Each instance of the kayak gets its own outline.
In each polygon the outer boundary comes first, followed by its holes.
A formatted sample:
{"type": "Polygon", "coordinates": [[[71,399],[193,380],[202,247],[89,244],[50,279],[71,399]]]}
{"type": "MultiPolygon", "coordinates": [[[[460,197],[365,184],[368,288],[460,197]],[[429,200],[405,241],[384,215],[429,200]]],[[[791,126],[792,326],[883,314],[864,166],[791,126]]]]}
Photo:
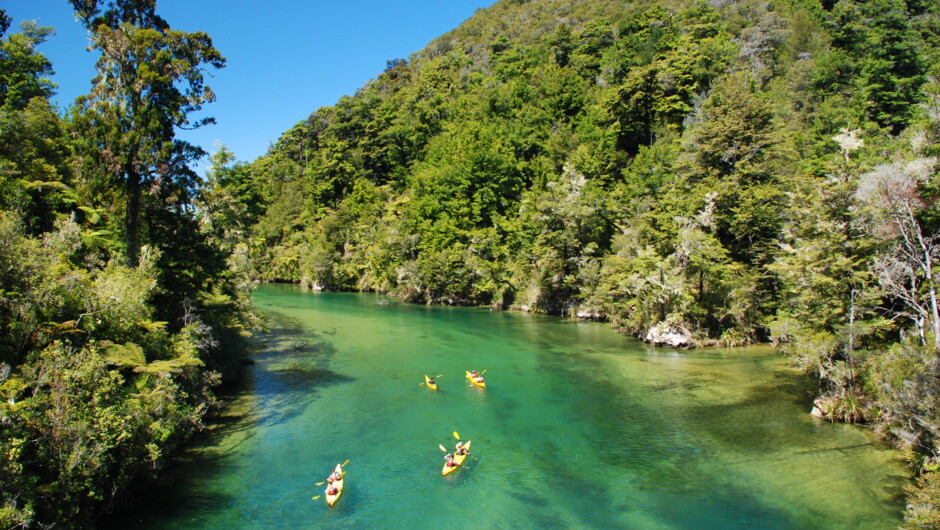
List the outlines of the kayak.
{"type": "Polygon", "coordinates": [[[433,390],[437,390],[438,388],[436,382],[432,383],[431,384],[431,379],[425,374],[424,376],[426,385],[433,390]]]}
{"type": "Polygon", "coordinates": [[[342,469],[341,464],[336,464],[335,472],[339,473],[341,478],[333,483],[339,491],[334,495],[326,494],[325,496],[327,505],[331,507],[337,502],[343,491],[344,485],[344,477],[345,473],[342,469]]]}
{"type": "Polygon", "coordinates": [[[485,389],[486,385],[485,381],[483,382],[478,382],[474,380],[469,371],[466,371],[466,378],[472,383],[477,386],[485,389]]]}
{"type": "Polygon", "coordinates": [[[461,455],[454,455],[455,466],[449,466],[445,463],[442,469],[442,475],[445,476],[459,468],[463,463],[469,454],[470,446],[472,442],[468,440],[464,445],[468,452],[467,454],[461,455]]]}

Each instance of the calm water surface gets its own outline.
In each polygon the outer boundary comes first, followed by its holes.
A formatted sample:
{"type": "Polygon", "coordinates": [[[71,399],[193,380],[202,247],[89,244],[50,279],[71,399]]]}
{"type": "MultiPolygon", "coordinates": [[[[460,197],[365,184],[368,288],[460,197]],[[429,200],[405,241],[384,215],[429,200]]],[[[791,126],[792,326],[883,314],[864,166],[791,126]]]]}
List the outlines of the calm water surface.
{"type": "Polygon", "coordinates": [[[150,528],[896,528],[900,522],[907,474],[900,458],[864,429],[817,422],[808,416],[812,385],[769,348],[685,352],[654,349],[611,331],[609,326],[520,313],[405,305],[371,294],[312,294],[293,286],[264,286],[255,293],[256,306],[272,320],[248,381],[222,419],[163,477],[164,485],[138,500],[133,521],[121,525],[150,528]],[[324,480],[335,463],[347,460],[347,488],[337,505],[328,510],[315,483],[324,480]],[[475,449],[464,468],[442,478],[440,443],[453,449],[455,431],[475,449]],[[468,386],[463,371],[474,368],[486,371],[488,390],[468,386]],[[421,386],[424,374],[441,375],[438,393],[421,386]]]}

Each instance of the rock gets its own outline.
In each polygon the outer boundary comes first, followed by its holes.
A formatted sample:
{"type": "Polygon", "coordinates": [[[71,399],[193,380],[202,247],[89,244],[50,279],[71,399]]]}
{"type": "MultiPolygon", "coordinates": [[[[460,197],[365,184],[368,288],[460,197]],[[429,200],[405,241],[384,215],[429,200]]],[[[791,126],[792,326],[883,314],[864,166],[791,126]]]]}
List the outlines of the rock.
{"type": "Polygon", "coordinates": [[[678,348],[690,348],[694,346],[694,342],[691,333],[684,326],[672,326],[665,323],[659,323],[648,330],[645,337],[645,341],[655,346],[678,348]]]}
{"type": "Polygon", "coordinates": [[[606,316],[604,312],[596,308],[588,306],[581,306],[574,310],[575,317],[582,320],[587,320],[600,321],[605,320],[606,316]]]}

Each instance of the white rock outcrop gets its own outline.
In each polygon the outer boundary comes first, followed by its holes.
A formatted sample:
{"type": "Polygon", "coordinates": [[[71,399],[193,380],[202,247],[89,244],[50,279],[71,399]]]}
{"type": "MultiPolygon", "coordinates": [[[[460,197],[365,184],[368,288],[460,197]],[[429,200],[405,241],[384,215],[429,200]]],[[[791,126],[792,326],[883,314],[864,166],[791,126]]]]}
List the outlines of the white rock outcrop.
{"type": "Polygon", "coordinates": [[[694,346],[694,342],[691,334],[685,327],[681,326],[669,325],[665,323],[661,323],[654,326],[647,331],[645,338],[646,342],[655,346],[678,348],[690,348],[694,346]]]}

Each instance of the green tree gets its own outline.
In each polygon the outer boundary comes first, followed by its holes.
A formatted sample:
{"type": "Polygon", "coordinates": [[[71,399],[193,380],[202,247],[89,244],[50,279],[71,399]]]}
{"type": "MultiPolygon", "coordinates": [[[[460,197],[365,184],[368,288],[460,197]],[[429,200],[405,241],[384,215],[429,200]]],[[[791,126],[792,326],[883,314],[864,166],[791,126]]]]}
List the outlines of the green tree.
{"type": "Polygon", "coordinates": [[[48,98],[53,94],[56,85],[45,76],[53,73],[51,62],[43,55],[35,51],[36,46],[42,43],[54,33],[51,27],[40,27],[35,22],[25,21],[20,24],[21,32],[4,37],[10,21],[0,9],[0,71],[0,108],[22,110],[33,97],[48,98]]]}
{"type": "Polygon", "coordinates": [[[780,247],[782,251],[769,268],[781,282],[781,299],[776,320],[770,325],[775,339],[799,367],[818,378],[822,392],[815,404],[821,413],[834,420],[858,421],[865,415],[860,402],[863,360],[872,338],[884,324],[877,316],[876,312],[880,296],[868,265],[877,251],[877,240],[866,229],[859,216],[860,205],[856,198],[858,175],[866,153],[859,130],[844,130],[830,139],[839,146],[839,152],[829,154],[824,162],[825,176],[805,176],[795,179],[792,202],[780,247]]]}
{"type": "Polygon", "coordinates": [[[50,61],[35,49],[54,33],[50,27],[40,27],[32,22],[22,22],[20,32],[3,37],[10,21],[0,10],[0,62],[0,206],[22,211],[28,229],[33,233],[52,230],[56,212],[68,210],[75,197],[69,185],[67,157],[68,151],[65,128],[59,116],[48,101],[56,86],[45,76],[53,73],[50,61]]]}
{"type": "Polygon", "coordinates": [[[844,0],[837,3],[832,12],[833,44],[859,59],[851,68],[857,79],[852,85],[859,87],[869,118],[880,126],[888,128],[895,135],[912,120],[915,107],[922,99],[920,87],[926,80],[918,48],[922,47],[917,32],[913,30],[907,4],[904,0],[878,0],[863,2],[844,0]]]}
{"type": "Polygon", "coordinates": [[[211,117],[190,122],[189,115],[214,99],[214,94],[204,82],[204,66],[222,68],[226,61],[213,46],[211,38],[205,33],[175,31],[155,12],[155,0],[112,1],[102,13],[96,0],[71,0],[72,4],[91,36],[94,47],[101,52],[92,94],[79,99],[79,126],[87,132],[87,156],[96,159],[100,171],[113,177],[122,186],[125,196],[124,222],[127,260],[129,265],[136,265],[141,239],[142,196],[154,189],[165,192],[160,199],[186,203],[189,199],[196,177],[188,164],[204,154],[202,149],[176,138],[177,129],[198,127],[212,122],[211,117]]]}
{"type": "Polygon", "coordinates": [[[718,191],[716,220],[719,238],[734,258],[750,264],[768,264],[776,253],[776,242],[781,226],[781,212],[785,199],[776,163],[781,154],[775,148],[781,141],[780,130],[769,102],[756,91],[753,83],[746,73],[740,72],[732,75],[718,84],[703,106],[703,119],[694,129],[689,148],[696,164],[690,167],[689,176],[693,182],[701,178],[699,186],[718,191]]]}

